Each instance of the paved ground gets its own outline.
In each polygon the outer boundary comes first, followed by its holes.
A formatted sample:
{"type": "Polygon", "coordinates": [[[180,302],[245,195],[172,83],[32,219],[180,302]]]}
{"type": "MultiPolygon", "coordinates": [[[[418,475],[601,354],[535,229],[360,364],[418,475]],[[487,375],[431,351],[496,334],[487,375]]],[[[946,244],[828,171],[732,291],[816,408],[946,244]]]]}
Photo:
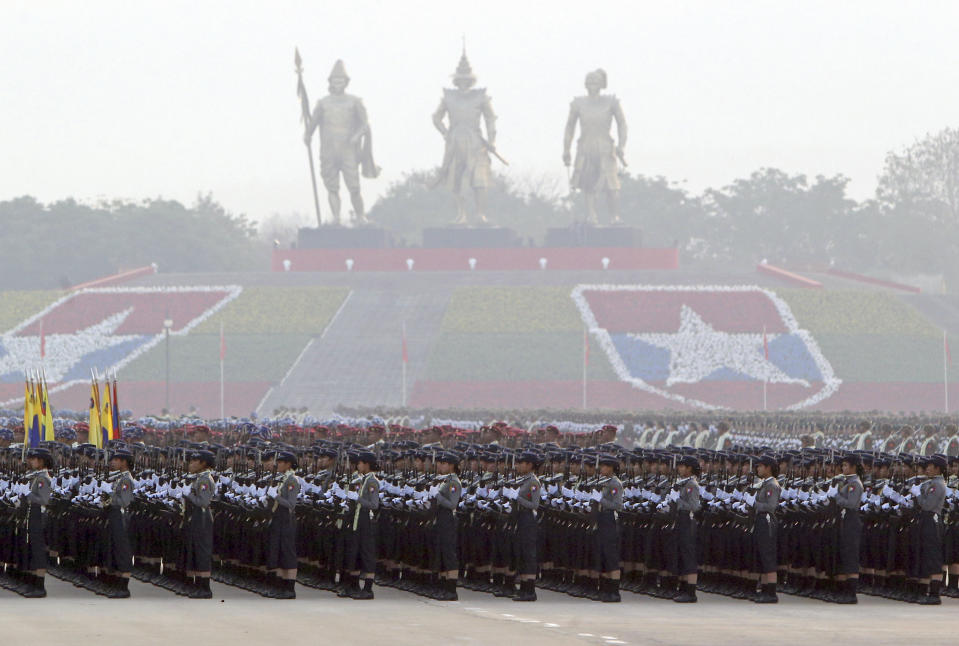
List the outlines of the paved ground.
{"type": "Polygon", "coordinates": [[[329,593],[299,587],[296,601],[271,600],[215,583],[213,601],[191,601],[137,581],[131,583],[132,600],[107,600],[48,577],[48,599],[27,600],[0,589],[0,644],[7,646],[42,646],[48,644],[129,644],[137,646],[177,643],[253,646],[269,642],[285,644],[386,645],[480,644],[567,645],[671,644],[703,646],[765,642],[781,646],[789,644],[870,644],[954,644],[959,627],[959,601],[946,599],[941,607],[922,607],[861,596],[859,606],[839,606],[782,595],[778,606],[763,606],[700,593],[700,602],[693,607],[626,593],[622,604],[600,604],[542,591],[538,602],[521,604],[470,591],[460,591],[460,602],[435,602],[391,589],[377,588],[374,602],[341,600],[329,593]]]}

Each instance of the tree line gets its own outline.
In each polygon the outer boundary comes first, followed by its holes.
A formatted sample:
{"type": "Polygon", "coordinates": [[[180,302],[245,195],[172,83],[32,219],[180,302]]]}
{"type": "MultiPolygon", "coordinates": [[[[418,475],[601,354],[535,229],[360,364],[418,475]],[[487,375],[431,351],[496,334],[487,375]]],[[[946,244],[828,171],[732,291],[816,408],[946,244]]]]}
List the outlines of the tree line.
{"type": "MultiPolygon", "coordinates": [[[[950,285],[959,279],[959,129],[944,129],[886,156],[875,197],[857,202],[847,195],[848,178],[842,175],[809,177],[766,167],[724,186],[695,194],[666,178],[627,174],[622,177],[621,212],[627,224],[642,228],[647,246],[678,245],[685,267],[746,269],[761,260],[793,267],[837,267],[885,275],[942,274],[950,285]]],[[[88,205],[69,199],[45,205],[28,196],[0,203],[0,289],[65,287],[117,271],[156,262],[163,272],[263,271],[269,268],[268,247],[276,237],[283,245],[293,241],[297,224],[308,221],[301,216],[273,216],[256,225],[242,215],[231,214],[207,194],[189,206],[170,200],[119,201],[88,205]]],[[[547,228],[567,225],[584,212],[580,195],[566,195],[550,182],[497,176],[489,192],[490,223],[511,228],[532,244],[541,244],[547,228]]],[[[373,223],[391,230],[404,244],[418,244],[423,227],[446,225],[456,206],[448,191],[431,189],[431,171],[418,171],[391,186],[368,212],[373,223]]]]}

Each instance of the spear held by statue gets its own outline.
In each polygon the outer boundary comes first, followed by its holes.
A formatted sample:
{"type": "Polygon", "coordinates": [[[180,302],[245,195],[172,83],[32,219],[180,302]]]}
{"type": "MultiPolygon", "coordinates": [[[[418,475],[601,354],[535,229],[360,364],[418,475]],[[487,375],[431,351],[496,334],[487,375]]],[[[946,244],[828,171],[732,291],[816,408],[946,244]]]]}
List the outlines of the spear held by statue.
{"type": "MultiPolygon", "coordinates": [[[[298,79],[297,90],[297,94],[301,104],[302,119],[307,132],[311,132],[311,112],[307,93],[302,76],[302,61],[297,47],[295,50],[295,66],[298,79]]],[[[305,139],[305,144],[307,148],[310,171],[317,222],[318,226],[322,226],[322,218],[319,204],[317,183],[312,151],[312,137],[305,139]]]]}

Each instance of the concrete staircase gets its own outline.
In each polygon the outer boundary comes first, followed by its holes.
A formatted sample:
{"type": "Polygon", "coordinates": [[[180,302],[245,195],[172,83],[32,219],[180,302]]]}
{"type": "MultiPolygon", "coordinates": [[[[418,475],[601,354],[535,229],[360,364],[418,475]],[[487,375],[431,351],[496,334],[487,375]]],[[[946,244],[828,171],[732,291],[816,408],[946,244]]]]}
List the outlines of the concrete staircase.
{"type": "Polygon", "coordinates": [[[948,295],[918,294],[900,297],[914,307],[924,316],[937,326],[947,331],[951,339],[950,346],[959,348],[959,297],[948,295]]]}
{"type": "Polygon", "coordinates": [[[269,415],[280,405],[292,408],[306,407],[313,416],[330,414],[337,405],[402,406],[402,328],[405,321],[409,362],[407,366],[407,396],[411,393],[414,382],[425,370],[433,341],[437,335],[453,289],[449,287],[429,290],[409,289],[356,289],[350,293],[340,310],[322,334],[312,339],[284,379],[267,394],[257,411],[259,415],[269,415]]]}

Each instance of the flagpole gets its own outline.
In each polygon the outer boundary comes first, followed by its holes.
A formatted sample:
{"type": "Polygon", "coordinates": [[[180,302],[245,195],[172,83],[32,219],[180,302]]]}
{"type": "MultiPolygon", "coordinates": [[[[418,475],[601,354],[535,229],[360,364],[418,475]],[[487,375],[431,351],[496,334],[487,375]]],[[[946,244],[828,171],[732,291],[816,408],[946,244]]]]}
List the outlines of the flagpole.
{"type": "Polygon", "coordinates": [[[220,372],[220,419],[225,420],[224,392],[225,388],[224,383],[224,370],[225,348],[224,327],[222,319],[220,322],[220,360],[219,364],[220,372]]]}
{"type": "MultiPolygon", "coordinates": [[[[768,372],[764,370],[763,387],[763,410],[767,412],[767,400],[768,378],[768,372]]],[[[766,327],[764,324],[763,329],[764,355],[768,363],[768,344],[766,327]]]]}
{"type": "Polygon", "coordinates": [[[582,408],[587,410],[587,377],[588,355],[589,344],[588,333],[588,328],[584,328],[584,341],[583,358],[582,381],[582,408]]]}
{"type": "Polygon", "coordinates": [[[402,342],[403,346],[402,363],[402,404],[404,408],[407,404],[407,366],[408,356],[405,320],[402,324],[402,342]]]}
{"type": "Polygon", "coordinates": [[[943,360],[944,382],[944,403],[945,413],[949,414],[949,402],[948,379],[948,348],[947,333],[945,329],[943,331],[943,360]]]}

